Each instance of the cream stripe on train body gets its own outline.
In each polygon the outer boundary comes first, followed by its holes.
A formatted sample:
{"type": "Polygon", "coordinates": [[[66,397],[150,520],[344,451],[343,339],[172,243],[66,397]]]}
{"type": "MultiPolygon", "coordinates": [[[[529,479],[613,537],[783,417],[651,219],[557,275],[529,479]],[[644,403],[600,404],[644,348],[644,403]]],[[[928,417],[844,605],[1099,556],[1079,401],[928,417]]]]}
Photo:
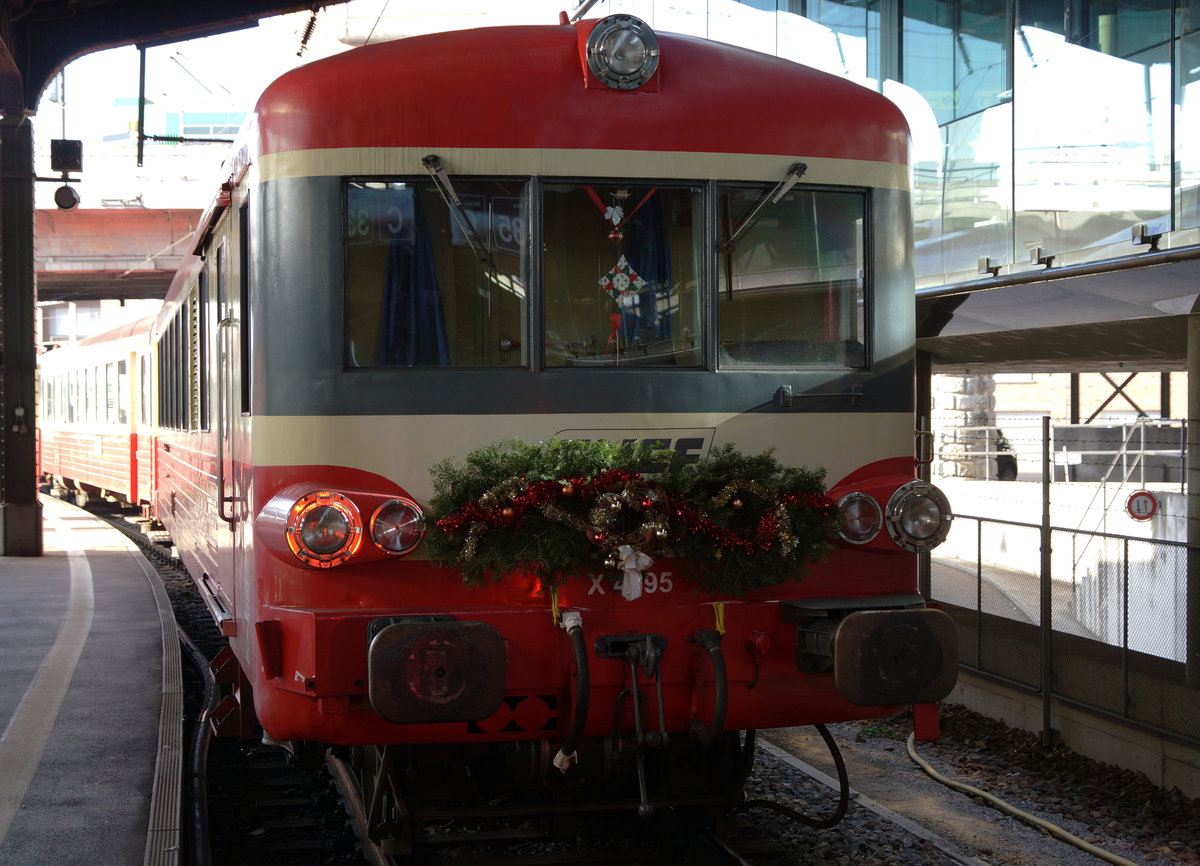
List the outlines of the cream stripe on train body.
{"type": "Polygon", "coordinates": [[[252,454],[255,467],[296,465],[341,466],[373,472],[397,483],[424,506],[433,492],[428,468],[448,457],[461,458],[472,450],[508,439],[536,442],[556,436],[563,438],[652,439],[706,436],[705,454],[714,445],[730,443],[749,456],[770,448],[779,463],[826,469],[826,486],[833,485],[859,467],[880,460],[897,457],[912,440],[912,416],[907,413],[830,413],[811,414],[733,413],[502,415],[256,416],[252,419],[252,454]]]}
{"type": "Polygon", "coordinates": [[[421,159],[430,154],[438,154],[450,176],[593,177],[780,182],[793,162],[803,162],[808,166],[801,182],[807,185],[830,185],[909,191],[909,170],[904,164],[846,159],[807,158],[802,154],[778,155],[576,149],[442,148],[434,144],[420,147],[354,147],[304,150],[258,155],[250,178],[261,182],[308,177],[424,175],[421,159]]]}

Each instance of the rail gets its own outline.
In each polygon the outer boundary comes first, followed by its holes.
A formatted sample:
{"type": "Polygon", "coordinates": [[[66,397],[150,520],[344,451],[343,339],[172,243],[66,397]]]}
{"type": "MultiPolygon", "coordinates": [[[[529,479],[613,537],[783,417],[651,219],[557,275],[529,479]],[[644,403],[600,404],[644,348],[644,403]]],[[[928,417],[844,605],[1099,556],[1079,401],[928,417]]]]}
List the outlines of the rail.
{"type": "MultiPolygon", "coordinates": [[[[1091,424],[1058,424],[1053,427],[1051,449],[1056,482],[1097,481],[1109,482],[1118,471],[1123,483],[1129,482],[1136,471],[1139,484],[1178,481],[1181,493],[1185,491],[1187,419],[1152,419],[1140,417],[1133,420],[1091,424]],[[1109,447],[1081,447],[1087,444],[1109,447]]],[[[1040,429],[1034,425],[1009,423],[1001,425],[940,427],[936,432],[937,462],[946,466],[940,474],[1014,481],[1019,475],[1035,479],[1039,474],[1043,446],[1040,429]],[[1015,471],[1006,477],[1005,470],[1010,466],[1015,471]]]]}

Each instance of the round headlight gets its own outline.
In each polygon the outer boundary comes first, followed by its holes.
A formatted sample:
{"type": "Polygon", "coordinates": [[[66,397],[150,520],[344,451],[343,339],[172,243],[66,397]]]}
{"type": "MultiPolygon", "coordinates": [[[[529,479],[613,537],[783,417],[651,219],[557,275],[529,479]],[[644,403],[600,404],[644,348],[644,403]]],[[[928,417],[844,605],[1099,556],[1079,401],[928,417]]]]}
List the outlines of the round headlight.
{"type": "Polygon", "coordinates": [[[373,514],[370,524],[370,532],[373,543],[383,552],[390,555],[401,555],[412,551],[421,541],[423,534],[423,515],[419,506],[407,499],[392,499],[382,504],[373,514]]]}
{"type": "Polygon", "coordinates": [[[882,528],[883,520],[882,509],[875,499],[863,492],[852,492],[840,498],[838,504],[843,516],[843,525],[840,531],[841,537],[852,544],[864,544],[874,539],[882,528]]]}
{"type": "Polygon", "coordinates": [[[289,546],[295,555],[307,564],[315,567],[328,568],[342,564],[356,552],[361,541],[361,521],[357,507],[344,495],[331,491],[317,491],[302,497],[290,509],[287,521],[287,538],[289,546]]]}
{"type": "Polygon", "coordinates": [[[654,74],[658,66],[659,48],[655,35],[645,23],[636,17],[624,14],[611,16],[598,22],[592,30],[587,43],[587,65],[600,81],[616,90],[632,90],[646,83],[654,74]]]}
{"type": "Polygon", "coordinates": [[[931,549],[941,543],[949,532],[952,516],[947,497],[936,487],[924,481],[913,481],[899,488],[890,499],[887,508],[886,520],[889,534],[895,543],[902,548],[915,552],[923,552],[931,549]]]}

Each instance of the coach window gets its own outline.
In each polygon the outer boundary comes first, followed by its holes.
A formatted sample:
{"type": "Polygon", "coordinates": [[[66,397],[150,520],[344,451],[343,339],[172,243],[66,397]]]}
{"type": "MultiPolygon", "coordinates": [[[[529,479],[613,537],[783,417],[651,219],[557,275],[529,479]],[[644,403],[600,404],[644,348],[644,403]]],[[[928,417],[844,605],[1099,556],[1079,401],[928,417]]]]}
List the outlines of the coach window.
{"type": "Polygon", "coordinates": [[[128,389],[129,385],[128,364],[127,360],[119,360],[117,364],[117,424],[124,425],[129,424],[128,409],[128,389]]]}
{"type": "Polygon", "coordinates": [[[545,185],[544,194],[545,365],[550,366],[697,366],[701,363],[700,308],[697,287],[702,249],[703,203],[702,188],[694,186],[600,182],[545,185]]]}
{"type": "Polygon", "coordinates": [[[150,412],[152,404],[151,373],[147,355],[139,355],[137,365],[139,371],[140,389],[138,405],[138,425],[147,428],[150,424],[150,412]]]}
{"type": "Polygon", "coordinates": [[[526,365],[527,247],[525,235],[526,185],[519,181],[482,181],[451,177],[457,202],[431,181],[351,182],[347,184],[347,364],[351,367],[513,367],[526,365]]]}
{"type": "Polygon", "coordinates": [[[814,189],[794,189],[776,202],[771,200],[770,187],[729,186],[720,189],[720,241],[718,245],[718,312],[720,349],[719,364],[723,367],[813,367],[857,368],[866,367],[864,288],[864,252],[865,198],[860,193],[814,189]]]}
{"type": "Polygon", "coordinates": [[[116,391],[116,374],[115,363],[111,362],[104,367],[102,387],[104,396],[103,401],[103,422],[114,426],[117,422],[116,391]]]}

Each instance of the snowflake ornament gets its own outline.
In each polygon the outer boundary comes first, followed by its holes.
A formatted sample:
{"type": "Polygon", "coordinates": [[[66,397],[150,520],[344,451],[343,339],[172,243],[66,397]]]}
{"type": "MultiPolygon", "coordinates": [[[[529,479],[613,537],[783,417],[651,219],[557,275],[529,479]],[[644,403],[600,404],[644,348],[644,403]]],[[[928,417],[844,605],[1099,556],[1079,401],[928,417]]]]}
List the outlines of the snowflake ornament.
{"type": "Polygon", "coordinates": [[[609,295],[614,302],[627,306],[633,294],[640,292],[648,286],[647,281],[635,272],[623,254],[615,266],[608,272],[600,278],[599,283],[601,290],[609,295]]]}

